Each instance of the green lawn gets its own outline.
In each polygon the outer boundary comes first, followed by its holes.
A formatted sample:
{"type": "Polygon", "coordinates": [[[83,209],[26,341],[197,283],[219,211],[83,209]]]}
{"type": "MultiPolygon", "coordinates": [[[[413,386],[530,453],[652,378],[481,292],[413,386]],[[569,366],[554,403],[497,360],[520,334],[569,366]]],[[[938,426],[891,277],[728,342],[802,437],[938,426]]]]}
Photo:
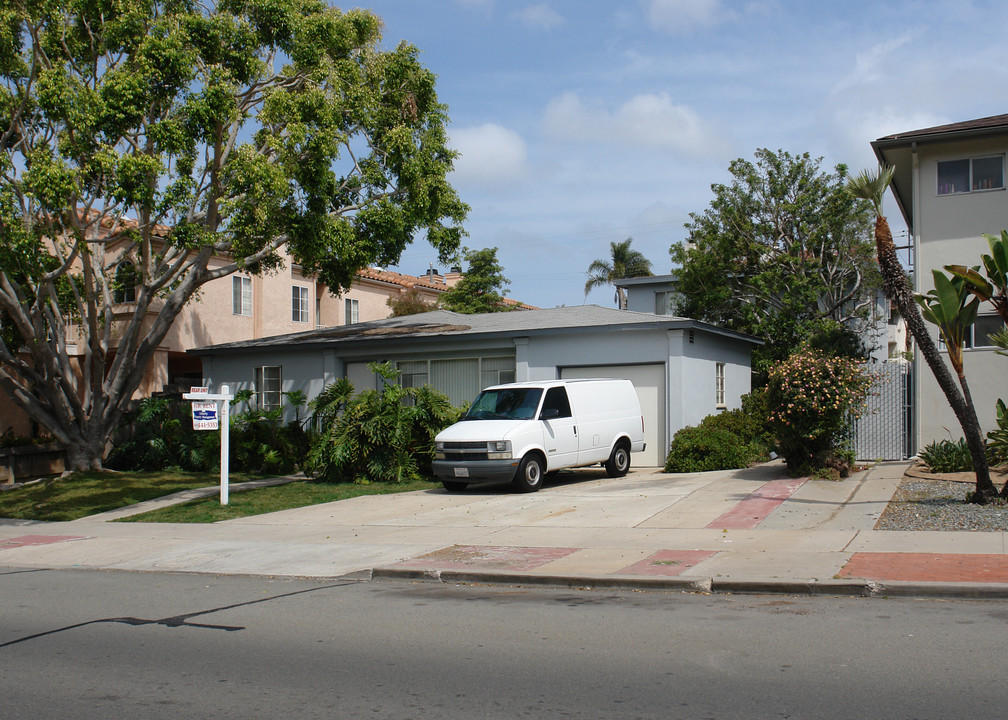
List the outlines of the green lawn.
{"type": "MultiPolygon", "coordinates": [[[[219,474],[198,473],[181,471],[158,471],[154,472],[98,472],[76,473],[66,478],[56,478],[43,482],[0,492],[0,517],[18,519],[46,521],[67,521],[114,509],[188,489],[219,484],[219,474]]],[[[250,475],[236,474],[231,477],[235,481],[254,479],[250,475]]]]}
{"type": "Polygon", "coordinates": [[[348,483],[334,484],[300,481],[250,490],[230,493],[228,505],[221,505],[218,496],[190,502],[119,519],[123,522],[163,522],[186,523],[214,522],[346,499],[364,495],[385,494],[437,488],[441,487],[440,483],[424,481],[409,483],[373,483],[364,485],[348,483]]]}
{"type": "MultiPolygon", "coordinates": [[[[0,518],[46,521],[68,521],[119,508],[187,489],[219,485],[219,474],[197,473],[181,471],[153,472],[98,472],[78,473],[63,479],[59,478],[0,492],[0,518]]],[[[231,492],[228,506],[221,506],[216,493],[210,498],[122,519],[126,521],[166,522],[210,522],[345,499],[361,495],[382,494],[440,487],[439,483],[425,481],[405,484],[377,483],[365,485],[347,484],[330,484],[299,481],[253,490],[231,492]]],[[[230,482],[240,482],[261,477],[232,472],[230,482]]]]}

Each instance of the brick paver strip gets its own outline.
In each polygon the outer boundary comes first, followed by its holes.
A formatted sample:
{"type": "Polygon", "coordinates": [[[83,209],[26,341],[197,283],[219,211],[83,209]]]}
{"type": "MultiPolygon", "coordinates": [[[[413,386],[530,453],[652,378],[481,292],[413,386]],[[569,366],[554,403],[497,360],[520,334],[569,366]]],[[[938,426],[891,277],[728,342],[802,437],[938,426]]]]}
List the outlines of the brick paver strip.
{"type": "Polygon", "coordinates": [[[1008,555],[996,554],[946,554],[924,553],[855,553],[838,574],[844,578],[860,578],[872,580],[938,582],[975,582],[1008,583],[1008,555]]]}
{"type": "Polygon", "coordinates": [[[35,546],[82,539],[86,539],[86,536],[59,536],[37,535],[26,535],[4,539],[0,539],[0,549],[4,549],[28,546],[35,546]]]}
{"type": "Polygon", "coordinates": [[[661,550],[634,564],[617,571],[615,575],[676,576],[715,555],[717,551],[693,550],[661,550]]]}
{"type": "Polygon", "coordinates": [[[707,529],[753,529],[768,516],[806,482],[808,478],[798,478],[769,481],[706,526],[707,529]]]}
{"type": "Polygon", "coordinates": [[[395,567],[431,569],[440,569],[463,570],[475,568],[489,568],[518,572],[531,570],[576,552],[578,548],[538,548],[503,546],[465,546],[455,545],[396,564],[395,567]]]}

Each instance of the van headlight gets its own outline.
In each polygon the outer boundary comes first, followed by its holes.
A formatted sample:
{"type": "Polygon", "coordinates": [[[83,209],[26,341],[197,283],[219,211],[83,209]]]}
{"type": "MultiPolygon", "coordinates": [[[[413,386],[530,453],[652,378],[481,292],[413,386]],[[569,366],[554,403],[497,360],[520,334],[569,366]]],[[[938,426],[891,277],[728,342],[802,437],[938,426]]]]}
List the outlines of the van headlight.
{"type": "Polygon", "coordinates": [[[507,460],[512,459],[512,449],[510,441],[489,441],[487,444],[487,458],[490,460],[507,460]]]}
{"type": "Polygon", "coordinates": [[[434,445],[435,447],[435,459],[443,460],[445,459],[444,450],[444,441],[436,441],[434,445]]]}

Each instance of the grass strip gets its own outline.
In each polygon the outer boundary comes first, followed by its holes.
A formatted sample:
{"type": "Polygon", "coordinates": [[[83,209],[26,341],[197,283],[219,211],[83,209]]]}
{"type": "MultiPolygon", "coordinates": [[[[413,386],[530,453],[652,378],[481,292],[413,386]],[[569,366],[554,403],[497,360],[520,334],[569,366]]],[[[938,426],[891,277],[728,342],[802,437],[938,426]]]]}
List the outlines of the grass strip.
{"type": "Polygon", "coordinates": [[[386,494],[440,488],[440,483],[425,481],[405,483],[375,483],[365,484],[295,481],[290,483],[230,493],[228,505],[221,505],[218,497],[206,498],[122,518],[116,521],[127,522],[207,523],[262,514],[300,507],[337,501],[365,495],[386,494]]]}
{"type": "MultiPolygon", "coordinates": [[[[15,519],[43,521],[68,521],[119,508],[180,491],[219,484],[219,474],[178,471],[129,472],[106,472],[94,471],[73,474],[64,478],[56,478],[0,492],[0,517],[15,519]]],[[[236,482],[260,477],[237,473],[230,476],[236,482]]]]}

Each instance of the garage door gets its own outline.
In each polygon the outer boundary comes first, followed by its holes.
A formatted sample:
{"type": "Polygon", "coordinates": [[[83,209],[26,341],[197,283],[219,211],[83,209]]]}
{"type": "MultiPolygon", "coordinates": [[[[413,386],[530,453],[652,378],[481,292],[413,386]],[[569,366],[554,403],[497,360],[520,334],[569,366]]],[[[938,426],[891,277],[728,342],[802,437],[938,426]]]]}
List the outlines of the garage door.
{"type": "Polygon", "coordinates": [[[666,411],[665,404],[665,367],[661,364],[643,365],[591,366],[561,368],[560,375],[561,379],[588,378],[617,378],[631,380],[639,398],[645,422],[645,432],[646,448],[643,453],[633,453],[632,464],[639,467],[660,466],[664,464],[665,454],[666,411]]]}

